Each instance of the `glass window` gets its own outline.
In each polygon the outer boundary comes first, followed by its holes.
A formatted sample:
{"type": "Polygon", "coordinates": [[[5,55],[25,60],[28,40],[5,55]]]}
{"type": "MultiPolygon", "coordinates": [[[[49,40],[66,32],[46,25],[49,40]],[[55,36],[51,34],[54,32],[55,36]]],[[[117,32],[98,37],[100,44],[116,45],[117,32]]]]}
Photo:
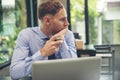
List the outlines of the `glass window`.
{"type": "MultiPolygon", "coordinates": [[[[119,78],[118,75],[120,73],[116,73],[119,69],[118,70],[119,64],[119,52],[120,36],[120,15],[119,17],[120,11],[120,0],[91,0],[87,0],[88,2],[89,18],[89,44],[98,45],[105,45],[104,47],[108,45],[112,45],[112,49],[116,50],[115,51],[115,53],[113,57],[115,58],[115,64],[114,62],[115,67],[115,74],[111,74],[114,76],[115,76],[115,80],[118,78],[119,78]]],[[[84,1],[87,1],[85,0],[75,0],[77,1],[70,0],[71,8],[71,21],[72,29],[74,32],[78,32],[82,37],[81,39],[85,41],[85,26],[84,9],[84,1]]],[[[107,76],[103,74],[104,75],[100,77],[103,79],[106,78],[104,79],[112,80],[111,77],[112,79],[111,75],[107,76]]],[[[107,59],[103,60],[103,63],[108,63],[107,59]]],[[[108,55],[110,58],[110,55],[108,54],[105,55],[103,53],[103,56],[107,56],[108,55]]],[[[108,70],[108,69],[106,66],[105,68],[101,70],[108,70]]],[[[101,54],[100,55],[101,57],[101,54]]]]}
{"type": "Polygon", "coordinates": [[[73,1],[75,0],[70,0],[70,6],[71,20],[71,26],[72,30],[74,33],[78,33],[80,37],[80,40],[81,38],[84,42],[85,40],[85,22],[84,17],[85,19],[84,8],[84,0],[79,0],[73,1]]]}
{"type": "Polygon", "coordinates": [[[26,9],[25,0],[0,0],[0,12],[1,10],[0,14],[1,12],[0,17],[0,64],[2,64],[8,61],[10,61],[13,51],[15,45],[15,41],[17,37],[19,31],[27,26],[26,21],[26,9]]]}
{"type": "Polygon", "coordinates": [[[113,0],[115,1],[111,0],[105,0],[107,1],[100,0],[104,6],[102,9],[103,10],[99,13],[101,13],[100,18],[101,16],[101,22],[102,26],[101,24],[102,42],[100,43],[105,44],[120,44],[120,15],[119,17],[120,11],[120,0],[113,0]]]}
{"type": "MultiPolygon", "coordinates": [[[[120,44],[120,15],[119,17],[120,11],[120,0],[95,0],[93,3],[93,0],[88,0],[89,20],[89,44],[120,44]]],[[[81,38],[84,42],[86,41],[85,38],[86,35],[85,30],[85,15],[84,11],[85,7],[84,6],[84,1],[86,0],[75,0],[77,1],[70,0],[71,21],[72,31],[75,32],[80,33],[78,34],[82,37],[81,38]]]]}

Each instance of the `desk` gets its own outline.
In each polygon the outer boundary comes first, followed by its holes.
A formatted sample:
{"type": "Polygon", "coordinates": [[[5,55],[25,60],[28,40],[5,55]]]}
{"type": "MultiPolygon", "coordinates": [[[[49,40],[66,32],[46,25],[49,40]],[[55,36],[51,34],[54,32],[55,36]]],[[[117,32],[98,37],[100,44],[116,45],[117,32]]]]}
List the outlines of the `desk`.
{"type": "Polygon", "coordinates": [[[82,57],[82,55],[95,56],[96,55],[96,51],[91,49],[77,49],[77,55],[78,57],[82,57]]]}
{"type": "Polygon", "coordinates": [[[0,56],[0,70],[9,65],[10,65],[11,59],[9,57],[9,61],[5,56],[6,53],[8,58],[8,50],[0,50],[0,54],[4,54],[0,56]]]}
{"type": "Polygon", "coordinates": [[[6,77],[0,76],[0,80],[13,80],[9,77],[6,77]]]}
{"type": "MultiPolygon", "coordinates": [[[[0,80],[12,80],[10,76],[0,76],[0,80]]],[[[18,80],[32,80],[32,77],[23,77],[25,78],[17,79],[18,80]]]]}
{"type": "MultiPolygon", "coordinates": [[[[6,62],[2,64],[0,64],[0,70],[6,67],[7,66],[9,66],[11,62],[9,61],[6,62]]],[[[0,78],[0,80],[1,80],[1,79],[0,78]]]]}

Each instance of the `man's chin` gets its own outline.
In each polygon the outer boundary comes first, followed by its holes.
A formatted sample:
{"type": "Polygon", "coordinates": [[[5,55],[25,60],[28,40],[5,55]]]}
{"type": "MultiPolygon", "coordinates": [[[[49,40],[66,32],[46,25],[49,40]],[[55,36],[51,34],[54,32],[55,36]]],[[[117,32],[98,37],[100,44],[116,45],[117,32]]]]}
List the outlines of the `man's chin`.
{"type": "Polygon", "coordinates": [[[53,32],[53,34],[56,34],[62,30],[58,30],[58,31],[53,32]]]}
{"type": "MultiPolygon", "coordinates": [[[[63,30],[63,29],[60,29],[60,30],[53,32],[53,35],[59,33],[61,30],[63,30]]],[[[65,29],[65,28],[64,28],[65,29]]]]}
{"type": "MultiPolygon", "coordinates": [[[[55,33],[57,33],[63,30],[62,28],[61,30],[59,30],[55,33]]],[[[64,27],[64,29],[65,29],[65,28],[64,27]]]]}

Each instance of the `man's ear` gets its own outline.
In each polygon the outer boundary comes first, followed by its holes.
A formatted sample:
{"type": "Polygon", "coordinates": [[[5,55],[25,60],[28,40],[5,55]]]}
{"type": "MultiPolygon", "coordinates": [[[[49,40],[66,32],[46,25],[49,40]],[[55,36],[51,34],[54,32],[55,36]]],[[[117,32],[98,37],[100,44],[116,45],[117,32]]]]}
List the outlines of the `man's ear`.
{"type": "Polygon", "coordinates": [[[49,24],[50,22],[50,17],[51,16],[47,15],[46,16],[45,15],[43,19],[46,24],[49,24]]]}

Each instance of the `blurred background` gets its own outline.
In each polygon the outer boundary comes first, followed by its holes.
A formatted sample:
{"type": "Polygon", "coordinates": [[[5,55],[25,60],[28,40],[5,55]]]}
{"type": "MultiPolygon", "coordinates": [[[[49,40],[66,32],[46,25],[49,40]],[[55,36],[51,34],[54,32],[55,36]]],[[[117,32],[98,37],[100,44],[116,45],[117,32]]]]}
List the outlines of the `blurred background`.
{"type": "MultiPolygon", "coordinates": [[[[85,45],[112,45],[112,47],[114,47],[116,51],[114,52],[116,53],[115,58],[115,65],[116,70],[120,71],[120,66],[119,60],[120,52],[119,47],[120,49],[120,0],[74,0],[60,0],[64,5],[67,11],[68,15],[68,20],[70,23],[69,29],[74,32],[76,40],[77,39],[79,39],[83,41],[85,45]]],[[[15,42],[18,34],[20,30],[21,30],[28,27],[34,27],[39,25],[39,24],[37,16],[37,8],[38,4],[42,2],[42,0],[0,0],[0,66],[2,70],[4,67],[9,65],[10,63],[13,52],[13,50],[15,46],[15,42]],[[3,67],[1,66],[6,65],[3,67]]],[[[114,80],[119,80],[120,78],[118,77],[120,74],[117,74],[116,79],[114,80]]]]}

